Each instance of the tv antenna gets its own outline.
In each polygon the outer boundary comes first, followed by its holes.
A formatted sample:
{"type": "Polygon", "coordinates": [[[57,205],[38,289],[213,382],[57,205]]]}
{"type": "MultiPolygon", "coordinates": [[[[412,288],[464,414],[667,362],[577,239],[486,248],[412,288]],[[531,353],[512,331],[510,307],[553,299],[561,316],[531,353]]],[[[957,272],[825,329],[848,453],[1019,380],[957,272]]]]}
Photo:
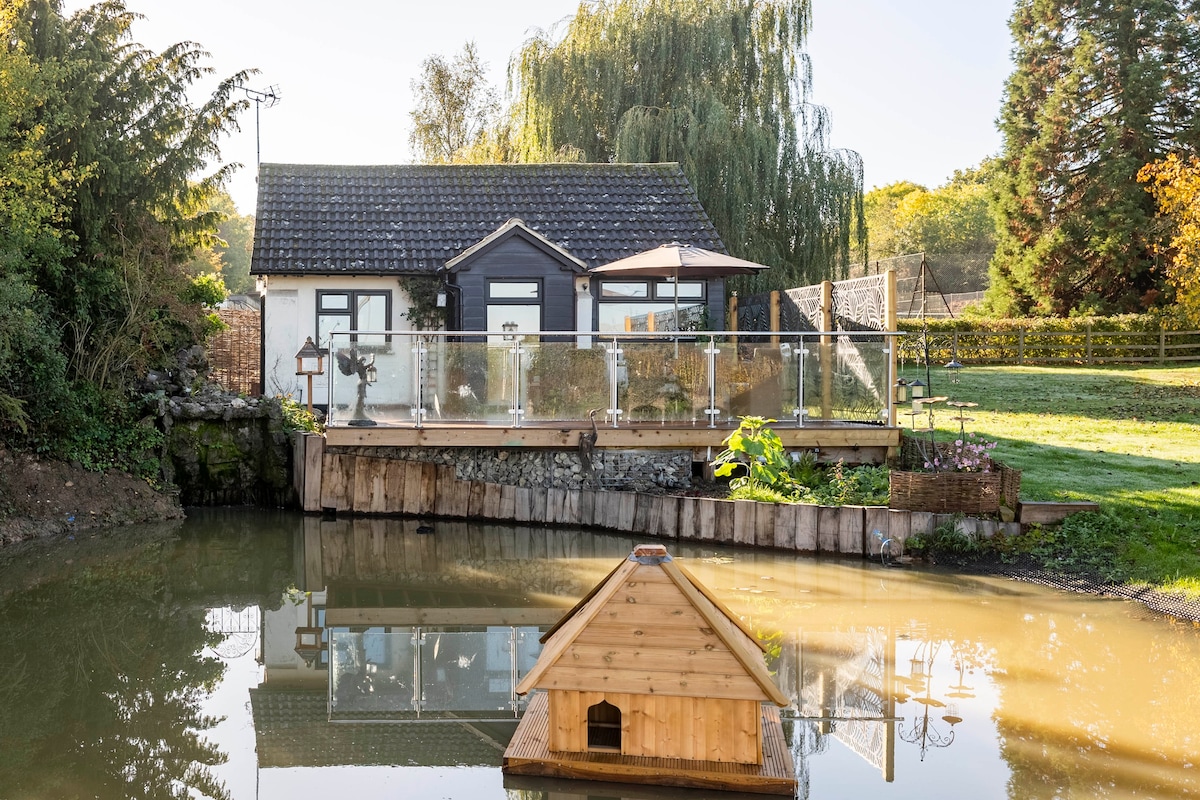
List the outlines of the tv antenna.
{"type": "Polygon", "coordinates": [[[246,93],[248,98],[254,102],[255,106],[256,150],[256,172],[261,163],[261,152],[259,115],[261,107],[272,108],[280,102],[281,98],[280,88],[276,85],[272,85],[264,90],[258,90],[243,86],[239,88],[246,93]]]}

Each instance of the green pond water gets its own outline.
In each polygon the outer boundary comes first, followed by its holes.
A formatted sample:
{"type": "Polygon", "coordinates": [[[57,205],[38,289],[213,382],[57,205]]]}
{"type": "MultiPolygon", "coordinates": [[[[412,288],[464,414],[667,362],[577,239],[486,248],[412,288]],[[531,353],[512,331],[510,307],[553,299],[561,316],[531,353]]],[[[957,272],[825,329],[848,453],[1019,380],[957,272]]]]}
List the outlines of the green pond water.
{"type": "MultiPolygon", "coordinates": [[[[571,530],[431,522],[431,531],[405,520],[324,520],[284,512],[196,510],[181,522],[0,549],[0,800],[59,798],[445,798],[722,797],[720,793],[505,779],[498,764],[525,703],[511,689],[537,658],[539,634],[603,578],[642,540],[571,530]]],[[[1123,601],[1073,595],[1011,581],[710,546],[667,543],[672,554],[755,632],[790,706],[783,711],[802,798],[1200,798],[1200,630],[1123,601]]]]}

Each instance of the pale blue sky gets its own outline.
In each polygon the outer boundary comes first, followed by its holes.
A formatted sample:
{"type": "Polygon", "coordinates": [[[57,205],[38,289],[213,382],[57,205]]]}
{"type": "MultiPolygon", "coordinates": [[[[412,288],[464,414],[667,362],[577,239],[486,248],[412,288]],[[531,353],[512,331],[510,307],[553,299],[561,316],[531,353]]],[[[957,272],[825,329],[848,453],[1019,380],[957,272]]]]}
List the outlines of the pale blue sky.
{"type": "MultiPolygon", "coordinates": [[[[549,28],[575,12],[578,0],[523,0],[518,5],[486,0],[341,0],[206,0],[198,4],[174,0],[127,0],[128,8],[145,16],[134,28],[135,38],[156,50],[181,39],[199,42],[213,55],[212,65],[221,77],[250,66],[261,70],[252,87],[280,86],[281,103],[261,112],[261,145],[263,161],[307,163],[403,163],[411,161],[408,142],[411,83],[426,55],[454,55],[466,40],[474,40],[502,90],[507,62],[533,28],[549,28]]],[[[1013,0],[814,0],[814,21],[808,47],[813,63],[813,100],[828,107],[833,121],[833,146],[856,149],[864,158],[867,188],[905,179],[932,186],[998,150],[1000,141],[995,125],[1003,83],[1010,70],[1008,20],[1013,0]]],[[[243,119],[243,131],[222,145],[225,158],[245,165],[228,187],[243,214],[254,211],[255,126],[253,108],[243,119]]],[[[68,11],[88,4],[80,0],[64,0],[68,11]]]]}

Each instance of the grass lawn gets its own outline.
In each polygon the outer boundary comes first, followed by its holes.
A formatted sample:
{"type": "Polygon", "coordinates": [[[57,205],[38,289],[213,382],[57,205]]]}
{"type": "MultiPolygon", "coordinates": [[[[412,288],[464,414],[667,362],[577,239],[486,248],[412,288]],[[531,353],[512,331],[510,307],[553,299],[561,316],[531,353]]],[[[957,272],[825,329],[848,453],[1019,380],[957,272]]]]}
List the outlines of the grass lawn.
{"type": "MultiPolygon", "coordinates": [[[[962,370],[959,384],[951,384],[944,370],[933,368],[933,394],[976,403],[965,429],[998,441],[993,457],[1022,471],[1022,500],[1093,500],[1101,503],[1100,515],[1079,515],[1057,532],[1037,532],[1012,545],[1037,553],[1058,568],[1096,573],[1111,580],[1149,584],[1164,590],[1200,597],[1200,366],[1186,367],[972,367],[962,370]]],[[[954,410],[939,404],[935,419],[940,439],[959,432],[954,410]]],[[[905,378],[924,377],[924,373],[906,368],[905,378]]]]}

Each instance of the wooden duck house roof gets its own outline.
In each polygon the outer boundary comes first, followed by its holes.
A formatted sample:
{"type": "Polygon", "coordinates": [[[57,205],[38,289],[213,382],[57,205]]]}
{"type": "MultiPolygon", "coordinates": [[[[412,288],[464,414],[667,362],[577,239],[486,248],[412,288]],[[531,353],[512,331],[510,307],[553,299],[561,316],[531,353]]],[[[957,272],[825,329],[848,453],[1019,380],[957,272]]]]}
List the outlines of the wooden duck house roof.
{"type": "Polygon", "coordinates": [[[770,701],[782,707],[789,703],[768,673],[760,644],[724,605],[674,560],[661,545],[643,545],[638,548],[542,638],[544,648],[535,666],[516,687],[520,695],[535,689],[613,692],[770,701]]]}

